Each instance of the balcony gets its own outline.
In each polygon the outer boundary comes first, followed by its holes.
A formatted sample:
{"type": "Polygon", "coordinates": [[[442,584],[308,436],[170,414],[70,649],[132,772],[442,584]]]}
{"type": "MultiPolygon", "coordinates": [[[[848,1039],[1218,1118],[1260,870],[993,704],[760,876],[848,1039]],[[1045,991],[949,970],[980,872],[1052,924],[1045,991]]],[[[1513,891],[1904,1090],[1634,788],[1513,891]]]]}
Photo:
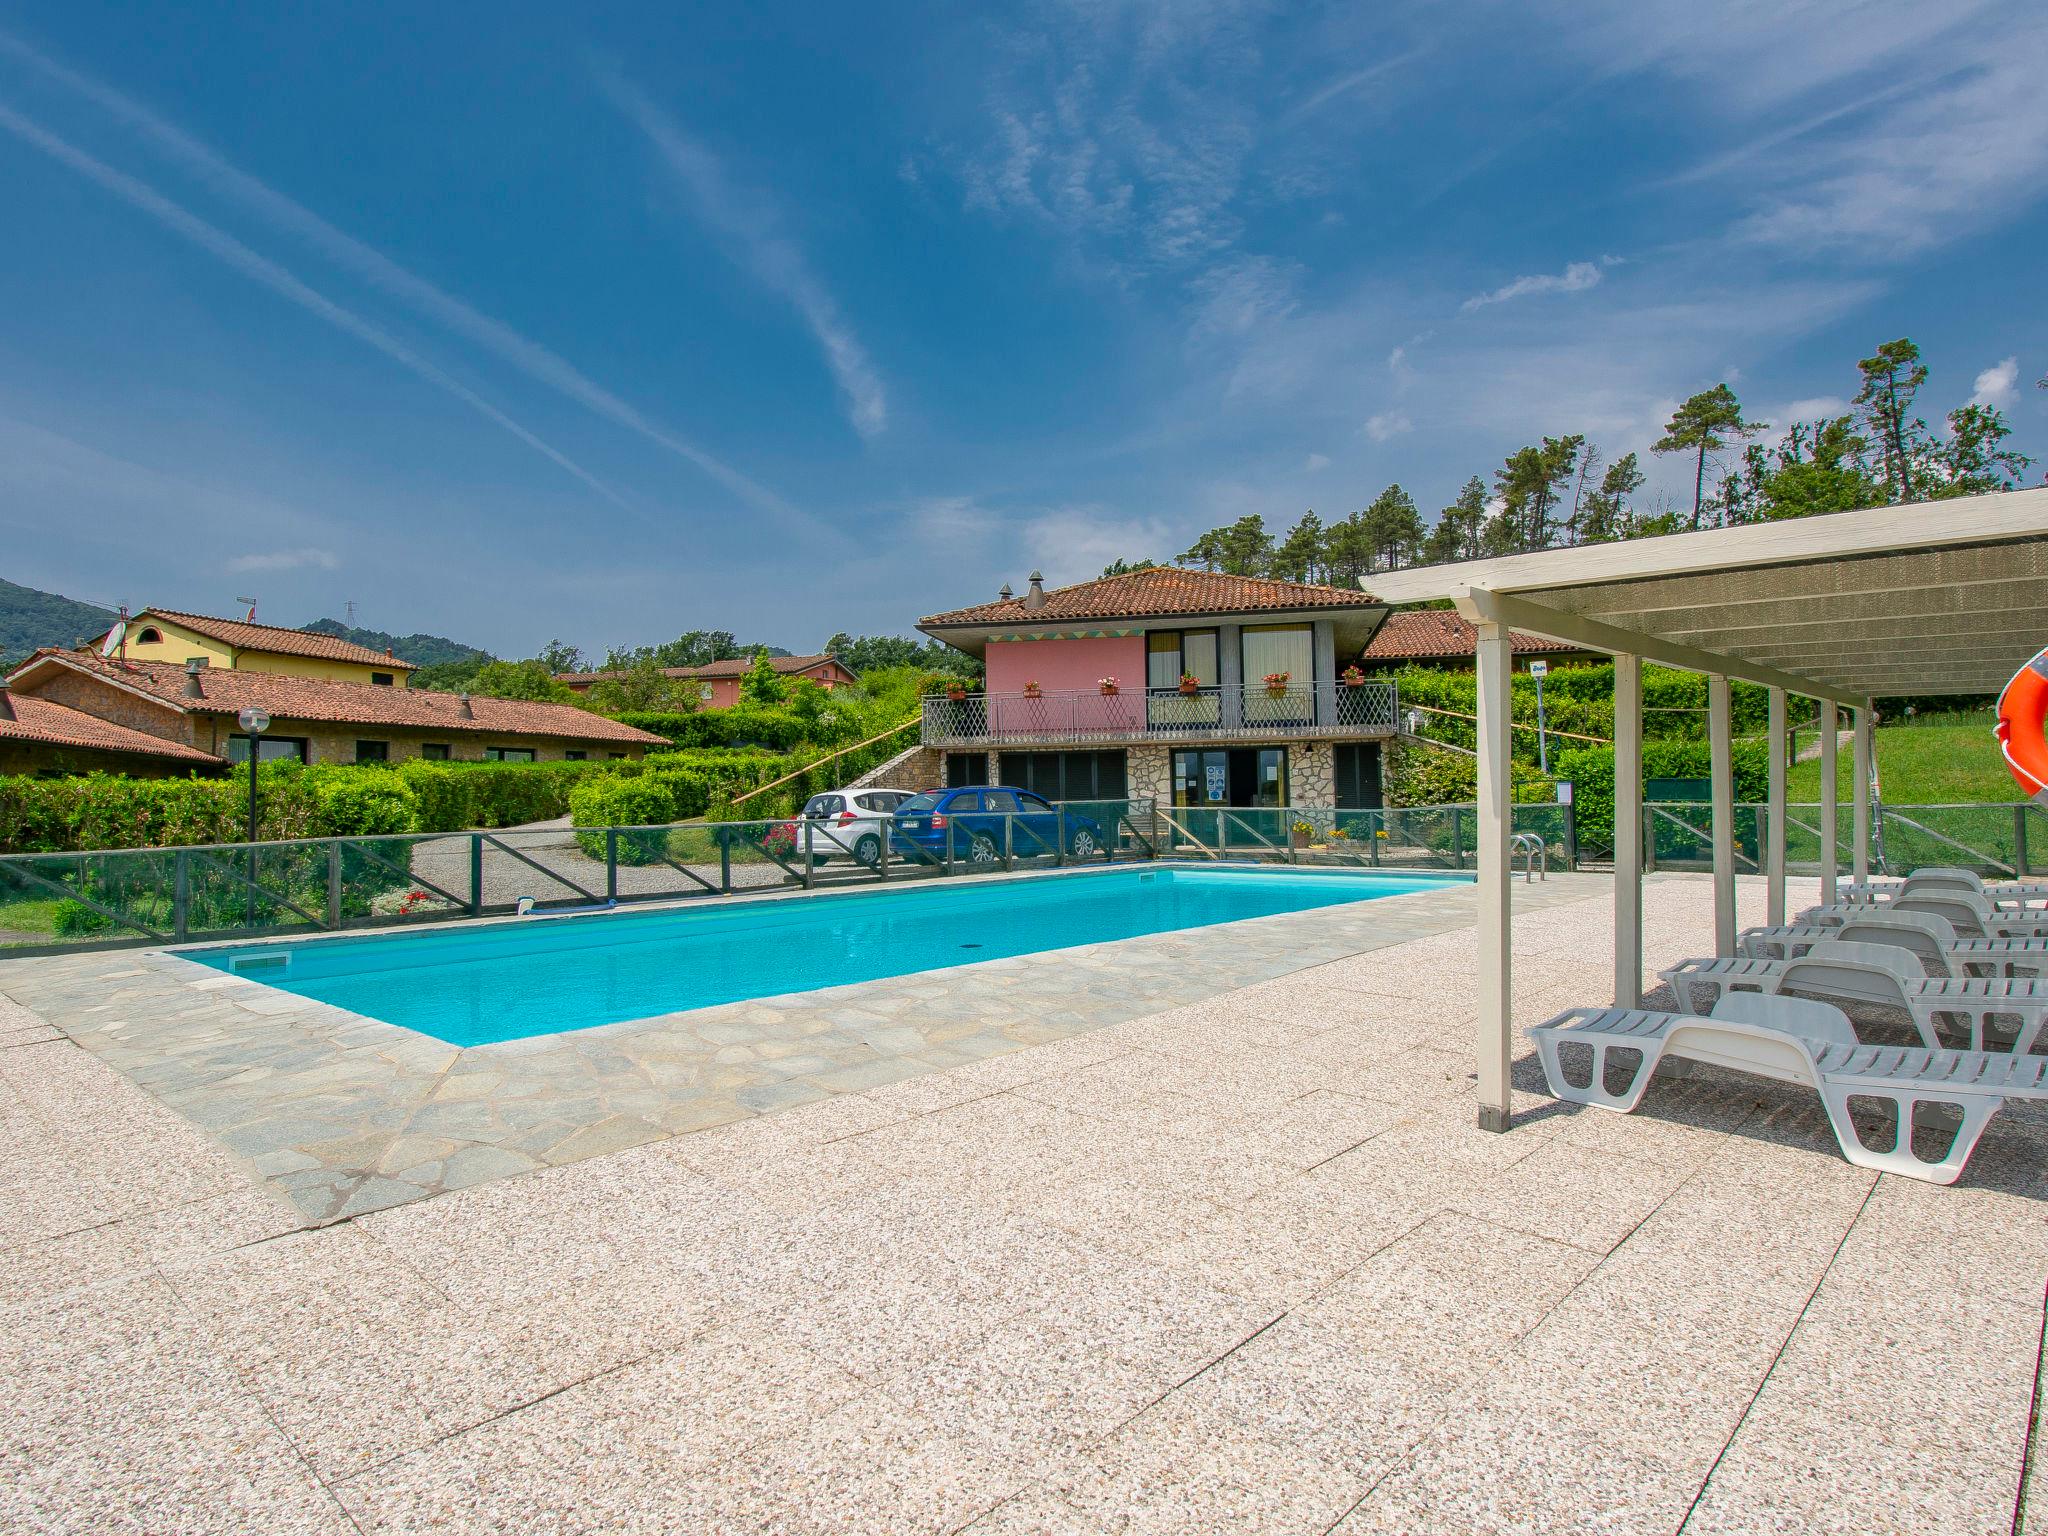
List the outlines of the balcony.
{"type": "Polygon", "coordinates": [[[1105,746],[1179,742],[1375,739],[1394,735],[1399,717],[1396,689],[1391,683],[1346,684],[1338,681],[1273,689],[1260,685],[1201,688],[1197,691],[1125,689],[1113,694],[1090,690],[971,694],[957,700],[937,695],[923,700],[922,744],[934,747],[1083,744],[1105,746]]]}

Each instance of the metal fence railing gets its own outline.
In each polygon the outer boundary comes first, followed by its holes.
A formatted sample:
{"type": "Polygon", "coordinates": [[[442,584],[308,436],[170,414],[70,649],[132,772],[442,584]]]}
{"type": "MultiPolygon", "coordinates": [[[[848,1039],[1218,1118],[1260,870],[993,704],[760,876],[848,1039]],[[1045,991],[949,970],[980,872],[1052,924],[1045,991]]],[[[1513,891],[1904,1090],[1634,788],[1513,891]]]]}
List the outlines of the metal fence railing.
{"type": "Polygon", "coordinates": [[[120,945],[182,942],[404,926],[514,911],[524,902],[549,911],[779,887],[861,883],[1153,858],[1158,835],[1149,798],[1063,803],[1047,813],[972,813],[868,838],[830,821],[802,818],[590,828],[537,828],[0,856],[0,954],[30,954],[120,945]]]}
{"type": "Polygon", "coordinates": [[[1171,739],[1234,740],[1393,733],[1400,716],[1396,689],[1391,683],[1348,683],[1336,681],[1268,687],[1260,684],[1158,689],[1134,688],[1005,692],[926,697],[921,742],[935,746],[1043,744],[1171,739]]]}
{"type": "MultiPolygon", "coordinates": [[[[1901,874],[1929,865],[1965,867],[1988,877],[2027,877],[2041,870],[2040,857],[2048,853],[2048,813],[2029,801],[1922,805],[1875,805],[1872,812],[1871,867],[1876,873],[1901,874]]],[[[1648,868],[1702,869],[1711,868],[1711,809],[1704,801],[1646,804],[1643,848],[1648,868]]],[[[1821,812],[1816,804],[1791,804],[1786,811],[1787,868],[1795,874],[1815,874],[1820,870],[1821,812]]],[[[1768,806],[1744,802],[1734,807],[1733,839],[1737,872],[1750,873],[1760,870],[1768,834],[1768,806]]],[[[1846,802],[1837,806],[1836,840],[1838,873],[1847,872],[1852,855],[1853,809],[1846,802]]],[[[1611,838],[1584,839],[1582,858],[1611,858],[1611,838]]]]}

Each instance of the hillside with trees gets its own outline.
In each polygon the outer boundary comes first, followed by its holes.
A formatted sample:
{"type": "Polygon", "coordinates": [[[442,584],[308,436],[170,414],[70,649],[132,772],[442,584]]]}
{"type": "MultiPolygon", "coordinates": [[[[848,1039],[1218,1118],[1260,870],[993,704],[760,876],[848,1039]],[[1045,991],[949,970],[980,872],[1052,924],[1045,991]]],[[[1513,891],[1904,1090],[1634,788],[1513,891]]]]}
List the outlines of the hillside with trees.
{"type": "Polygon", "coordinates": [[[0,579],[0,661],[19,660],[42,646],[70,647],[107,629],[117,617],[111,610],[0,579]]]}

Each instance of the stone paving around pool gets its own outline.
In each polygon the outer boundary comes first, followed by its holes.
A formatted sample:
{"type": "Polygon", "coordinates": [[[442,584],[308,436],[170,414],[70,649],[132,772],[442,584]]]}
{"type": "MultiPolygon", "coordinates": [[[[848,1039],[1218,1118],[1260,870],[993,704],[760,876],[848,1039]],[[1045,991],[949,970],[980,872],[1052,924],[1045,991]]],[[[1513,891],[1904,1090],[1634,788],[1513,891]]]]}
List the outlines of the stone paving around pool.
{"type": "MultiPolygon", "coordinates": [[[[332,1220],[483,1182],[999,1056],[1359,952],[1469,924],[1474,888],[1457,882],[1439,890],[671,1014],[556,1035],[463,1048],[157,951],[124,951],[0,963],[0,994],[11,995],[243,1159],[314,1220],[332,1220]]],[[[1530,907],[1582,897],[1592,876],[1562,877],[1522,889],[1530,907]]],[[[832,901],[827,894],[780,899],[832,901]]]]}
{"type": "MultiPolygon", "coordinates": [[[[985,1536],[1169,1533],[1826,1532],[2005,1536],[2048,1529],[2048,1456],[2027,1461],[2048,1276],[2048,1114],[2011,1107],[1991,1125],[1963,1182],[1946,1189],[1868,1174],[1841,1161],[1811,1093],[1703,1070],[1658,1084],[1634,1117],[1556,1105],[1518,1040],[1516,1125],[1504,1136],[1475,1129],[1473,931],[1456,925],[966,1063],[316,1226],[214,1138],[26,1007],[0,1012],[0,1528],[51,1533],[968,1533],[985,1536]]],[[[1516,1019],[1525,1026],[1604,992],[1610,931],[1605,883],[1553,884],[1518,913],[1516,1019]]],[[[1698,951],[1712,924],[1704,880],[1660,875],[1645,889],[1645,946],[1655,965],[1698,951]]],[[[18,998],[36,972],[11,967],[0,986],[18,998]]],[[[1744,882],[1743,919],[1758,920],[1762,892],[1744,882]]],[[[946,994],[905,1002],[902,1026],[946,994]]]]}

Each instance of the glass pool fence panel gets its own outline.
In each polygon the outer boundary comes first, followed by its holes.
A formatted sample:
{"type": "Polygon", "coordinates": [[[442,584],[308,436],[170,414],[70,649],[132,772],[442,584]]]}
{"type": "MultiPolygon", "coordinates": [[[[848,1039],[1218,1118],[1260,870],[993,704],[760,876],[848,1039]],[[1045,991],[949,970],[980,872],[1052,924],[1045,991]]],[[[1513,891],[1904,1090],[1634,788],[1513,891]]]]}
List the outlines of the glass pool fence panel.
{"type": "MultiPolygon", "coordinates": [[[[1988,879],[2029,876],[2040,872],[2048,845],[2048,814],[2029,802],[1994,802],[1977,804],[1882,805],[1874,809],[1870,863],[1875,872],[1897,875],[1936,865],[1969,868],[1988,879]]],[[[1691,870],[1711,869],[1711,807],[1696,801],[1645,805],[1644,847],[1650,867],[1691,870]]],[[[1820,814],[1818,805],[1797,803],[1787,806],[1787,871],[1796,876],[1812,876],[1820,870],[1820,814]]],[[[1768,807],[1745,802],[1735,807],[1733,830],[1738,874],[1760,870],[1768,837],[1768,807]]],[[[1853,808],[1845,802],[1837,807],[1837,873],[1848,876],[1853,858],[1853,808]]]]}

